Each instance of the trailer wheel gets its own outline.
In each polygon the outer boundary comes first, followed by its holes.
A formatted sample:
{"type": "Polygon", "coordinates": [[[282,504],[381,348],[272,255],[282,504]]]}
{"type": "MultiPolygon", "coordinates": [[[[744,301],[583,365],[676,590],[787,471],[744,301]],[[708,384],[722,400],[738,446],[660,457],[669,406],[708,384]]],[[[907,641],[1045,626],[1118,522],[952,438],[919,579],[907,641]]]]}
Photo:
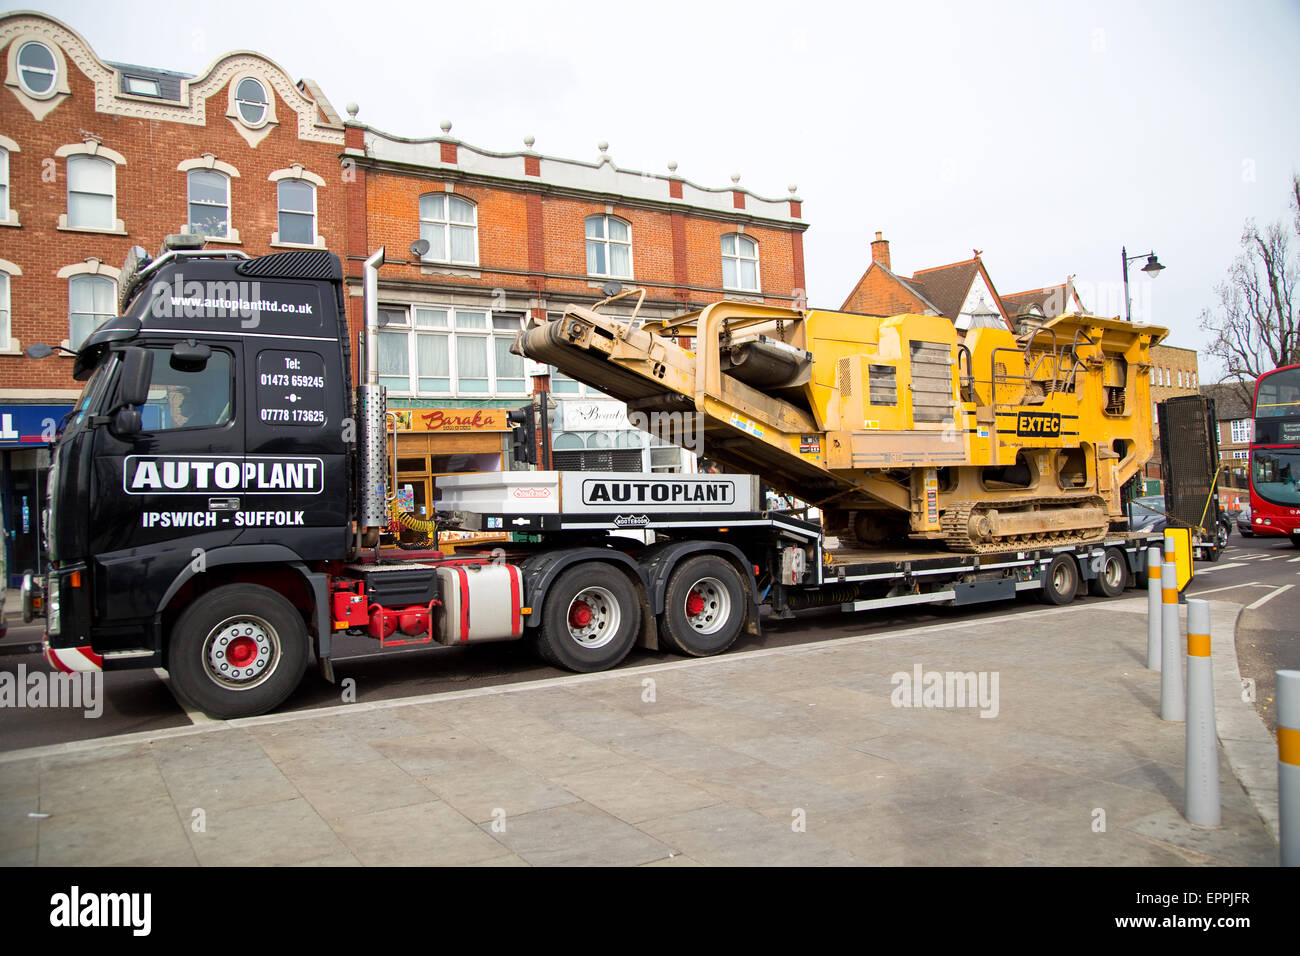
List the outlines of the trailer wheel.
{"type": "Polygon", "coordinates": [[[169,672],[180,694],[210,717],[225,719],[253,716],[267,712],[282,703],[299,684],[308,663],[308,642],[305,622],[293,605],[278,593],[258,585],[239,583],[218,587],[195,600],[178,619],[172,631],[169,652],[169,672]]]}
{"type": "Polygon", "coordinates": [[[640,622],[640,604],[634,588],[622,572],[606,564],[595,562],[578,565],[562,573],[546,593],[542,625],[536,638],[536,646],[541,656],[551,664],[578,672],[594,672],[614,667],[623,660],[634,646],[640,622]]]}
{"type": "Polygon", "coordinates": [[[1069,604],[1076,596],[1079,580],[1079,572],[1073,558],[1065,554],[1059,554],[1049,564],[1044,574],[1041,598],[1045,603],[1059,606],[1069,604]]]}
{"type": "Polygon", "coordinates": [[[660,637],[669,648],[685,655],[701,657],[721,653],[735,641],[741,630],[745,614],[745,586],[734,566],[724,559],[713,555],[701,555],[685,561],[673,571],[666,590],[665,609],[659,625],[660,637]]]}
{"type": "Polygon", "coordinates": [[[1104,551],[1101,560],[1101,566],[1096,576],[1089,583],[1089,589],[1092,594],[1099,597],[1113,598],[1122,594],[1127,584],[1128,576],[1126,560],[1118,549],[1111,548],[1104,551]]]}

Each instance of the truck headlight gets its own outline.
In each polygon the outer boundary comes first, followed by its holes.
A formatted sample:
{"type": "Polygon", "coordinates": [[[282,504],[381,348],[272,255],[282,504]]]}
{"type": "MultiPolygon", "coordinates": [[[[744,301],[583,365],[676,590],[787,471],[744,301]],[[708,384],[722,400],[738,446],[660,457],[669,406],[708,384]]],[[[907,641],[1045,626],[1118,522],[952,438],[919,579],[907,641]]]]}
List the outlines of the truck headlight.
{"type": "Polygon", "coordinates": [[[51,571],[48,576],[47,583],[47,634],[57,636],[60,632],[60,594],[59,577],[57,572],[51,571]]]}

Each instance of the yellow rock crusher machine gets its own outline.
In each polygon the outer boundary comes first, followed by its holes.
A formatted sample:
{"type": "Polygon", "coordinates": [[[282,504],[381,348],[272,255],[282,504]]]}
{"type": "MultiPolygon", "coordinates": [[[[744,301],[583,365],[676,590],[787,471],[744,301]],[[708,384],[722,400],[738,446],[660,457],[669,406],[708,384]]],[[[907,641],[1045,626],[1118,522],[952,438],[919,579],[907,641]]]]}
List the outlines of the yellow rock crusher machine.
{"type": "Polygon", "coordinates": [[[776,490],[820,508],[825,531],[850,548],[932,538],[957,551],[988,551],[1092,542],[1124,526],[1119,489],[1145,465],[1153,447],[1150,348],[1166,335],[1166,329],[1087,315],[1062,315],[1019,337],[1003,329],[974,328],[962,339],[948,318],[911,314],[880,317],[815,310],[806,312],[726,300],[667,321],[636,321],[644,290],[628,290],[589,309],[570,305],[562,317],[528,328],[514,349],[627,403],[632,422],[735,470],[755,473],[776,490]],[[637,308],[622,318],[601,310],[619,298],[638,294],[637,308]]]}

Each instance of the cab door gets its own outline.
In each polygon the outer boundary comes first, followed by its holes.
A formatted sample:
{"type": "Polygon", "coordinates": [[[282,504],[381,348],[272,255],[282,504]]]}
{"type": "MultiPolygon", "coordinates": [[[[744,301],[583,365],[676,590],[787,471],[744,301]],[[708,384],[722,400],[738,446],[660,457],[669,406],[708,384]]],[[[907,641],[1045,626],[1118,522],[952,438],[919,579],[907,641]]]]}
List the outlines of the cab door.
{"type": "MultiPolygon", "coordinates": [[[[243,346],[238,340],[211,342],[206,359],[177,359],[170,341],[154,341],[147,346],[153,357],[148,400],[141,410],[141,432],[129,436],[117,433],[112,423],[98,425],[95,436],[90,514],[80,518],[89,522],[89,545],[97,617],[102,621],[152,617],[170,585],[189,563],[202,560],[203,554],[232,543],[239,536],[233,518],[242,496],[245,415],[236,383],[243,363],[243,346]]],[[[107,409],[116,407],[119,383],[114,383],[107,409]]],[[[78,520],[76,516],[63,515],[60,520],[78,520]]]]}

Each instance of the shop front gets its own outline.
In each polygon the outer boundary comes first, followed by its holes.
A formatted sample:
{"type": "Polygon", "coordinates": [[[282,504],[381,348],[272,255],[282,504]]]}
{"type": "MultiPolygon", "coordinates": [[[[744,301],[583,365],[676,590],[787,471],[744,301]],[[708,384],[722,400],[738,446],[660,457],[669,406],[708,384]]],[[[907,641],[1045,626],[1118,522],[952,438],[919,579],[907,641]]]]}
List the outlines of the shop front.
{"type": "Polygon", "coordinates": [[[563,471],[694,472],[693,456],[681,448],[633,425],[629,420],[626,404],[610,400],[564,400],[557,401],[552,417],[554,469],[563,471]]]}
{"type": "MultiPolygon", "coordinates": [[[[390,439],[395,442],[397,503],[399,511],[418,521],[431,520],[439,495],[433,480],[440,475],[501,471],[508,460],[510,429],[506,410],[478,408],[412,408],[395,410],[396,428],[390,439]]],[[[467,532],[442,532],[439,541],[452,547],[457,540],[503,540],[505,535],[467,532]]],[[[417,533],[404,531],[401,536],[404,542],[422,537],[417,533]]]]}
{"type": "Polygon", "coordinates": [[[0,405],[0,525],[3,529],[5,587],[19,587],[24,573],[43,573],[45,561],[43,538],[43,511],[50,457],[48,447],[65,415],[72,410],[72,405],[0,405]]]}

